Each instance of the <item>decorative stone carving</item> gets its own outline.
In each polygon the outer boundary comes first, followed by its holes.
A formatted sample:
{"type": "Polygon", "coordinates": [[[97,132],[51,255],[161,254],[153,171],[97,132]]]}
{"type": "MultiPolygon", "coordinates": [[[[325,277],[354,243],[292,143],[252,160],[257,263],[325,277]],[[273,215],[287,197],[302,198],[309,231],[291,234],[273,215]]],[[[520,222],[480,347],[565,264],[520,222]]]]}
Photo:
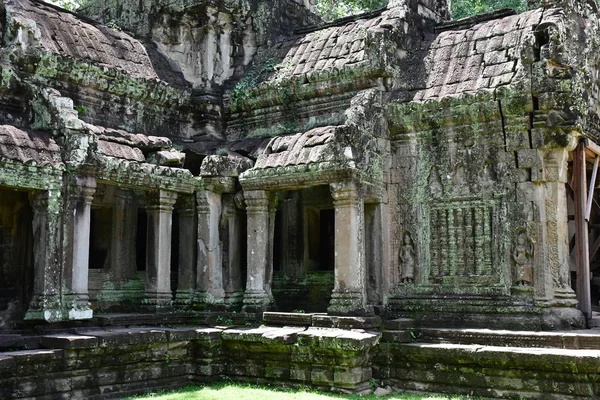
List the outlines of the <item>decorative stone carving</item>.
{"type": "Polygon", "coordinates": [[[430,233],[432,239],[430,243],[431,259],[431,269],[430,276],[434,278],[446,276],[461,276],[465,277],[494,275],[492,259],[492,244],[493,240],[491,223],[493,212],[491,204],[483,202],[457,201],[457,202],[437,204],[432,205],[430,217],[430,233]]]}
{"type": "Polygon", "coordinates": [[[532,265],[534,250],[532,239],[528,237],[526,228],[521,227],[516,232],[517,236],[516,236],[513,254],[513,259],[515,264],[514,277],[513,281],[515,286],[522,287],[527,287],[531,286],[533,274],[532,273],[532,265]]]}
{"type": "Polygon", "coordinates": [[[409,232],[405,231],[403,237],[403,241],[399,251],[399,258],[400,280],[401,283],[410,283],[414,282],[415,274],[415,268],[416,258],[413,240],[409,232]]]}

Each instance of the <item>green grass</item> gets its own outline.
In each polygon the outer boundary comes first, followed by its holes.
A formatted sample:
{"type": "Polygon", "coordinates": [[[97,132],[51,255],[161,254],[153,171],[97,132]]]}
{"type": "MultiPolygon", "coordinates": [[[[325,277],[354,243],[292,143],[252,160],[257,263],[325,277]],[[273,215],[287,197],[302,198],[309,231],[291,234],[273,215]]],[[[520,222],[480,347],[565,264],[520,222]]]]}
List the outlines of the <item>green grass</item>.
{"type": "Polygon", "coordinates": [[[130,400],[158,399],[163,400],[282,400],[373,400],[377,399],[392,400],[463,400],[468,398],[458,396],[430,395],[396,394],[383,397],[333,394],[311,391],[307,389],[280,389],[243,384],[229,383],[201,387],[191,386],[186,388],[171,392],[152,393],[144,396],[130,398],[130,400]]]}

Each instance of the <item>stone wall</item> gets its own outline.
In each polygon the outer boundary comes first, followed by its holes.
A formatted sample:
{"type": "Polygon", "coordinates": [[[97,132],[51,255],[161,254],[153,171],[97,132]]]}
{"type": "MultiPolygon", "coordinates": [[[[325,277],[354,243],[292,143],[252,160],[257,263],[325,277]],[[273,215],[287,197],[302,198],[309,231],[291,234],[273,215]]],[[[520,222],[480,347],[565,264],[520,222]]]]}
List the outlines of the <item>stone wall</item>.
{"type": "Polygon", "coordinates": [[[302,328],[264,328],[249,329],[199,328],[146,328],[91,330],[79,329],[77,334],[62,334],[42,336],[39,340],[39,349],[0,353],[0,397],[19,399],[49,399],[65,396],[83,398],[117,398],[153,390],[178,388],[195,383],[205,383],[226,378],[280,385],[313,386],[318,388],[356,391],[368,388],[371,372],[369,353],[379,338],[378,334],[353,332],[336,329],[302,328]]]}
{"type": "Polygon", "coordinates": [[[600,352],[596,334],[579,333],[500,332],[465,330],[402,329],[403,321],[392,321],[397,324],[382,332],[308,327],[271,327],[245,328],[235,327],[127,328],[73,328],[71,333],[53,333],[34,336],[5,335],[0,342],[0,394],[2,398],[25,399],[86,398],[93,399],[116,398],[157,390],[181,388],[191,384],[205,384],[225,380],[270,384],[281,387],[306,387],[343,393],[367,393],[374,386],[390,386],[394,391],[439,392],[496,398],[507,398],[571,400],[594,397],[599,395],[597,361],[600,352]]]}

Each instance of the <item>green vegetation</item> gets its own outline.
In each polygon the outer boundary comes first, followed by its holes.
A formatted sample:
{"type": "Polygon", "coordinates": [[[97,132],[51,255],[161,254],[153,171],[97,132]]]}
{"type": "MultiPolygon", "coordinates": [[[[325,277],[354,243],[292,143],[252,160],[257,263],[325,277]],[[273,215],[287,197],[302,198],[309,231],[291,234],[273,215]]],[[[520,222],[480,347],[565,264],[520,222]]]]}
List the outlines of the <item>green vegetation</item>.
{"type": "Polygon", "coordinates": [[[305,389],[277,389],[241,384],[230,384],[220,384],[207,387],[189,387],[176,391],[168,393],[154,393],[144,396],[132,398],[138,400],[152,399],[165,400],[223,400],[227,399],[246,400],[361,400],[373,400],[377,399],[390,400],[463,400],[467,399],[466,397],[454,396],[450,397],[441,395],[426,395],[398,394],[381,397],[377,397],[373,395],[368,396],[348,395],[331,394],[319,392],[309,391],[305,389]]]}
{"type": "MultiPolygon", "coordinates": [[[[315,5],[317,13],[322,16],[324,20],[328,21],[346,16],[380,8],[385,6],[389,0],[317,0],[315,5]]],[[[526,11],[526,0],[451,0],[452,18],[456,19],[491,11],[504,8],[512,8],[519,12],[526,11]]],[[[87,0],[44,0],[50,3],[60,6],[72,11],[76,10],[87,0]]]]}
{"type": "Polygon", "coordinates": [[[452,18],[457,19],[505,8],[510,8],[515,10],[518,12],[524,12],[527,8],[527,4],[526,0],[453,0],[451,3],[452,18]]]}
{"type": "MultiPolygon", "coordinates": [[[[316,12],[326,20],[330,20],[344,16],[376,9],[385,6],[388,0],[316,0],[316,12]]],[[[514,9],[518,12],[522,12],[526,10],[527,6],[526,0],[452,0],[451,4],[452,18],[457,19],[474,15],[504,8],[510,8],[514,9]]]]}
{"type": "Polygon", "coordinates": [[[385,0],[317,0],[315,5],[317,13],[322,16],[323,19],[327,21],[343,17],[349,15],[355,14],[383,7],[389,2],[385,0]]]}

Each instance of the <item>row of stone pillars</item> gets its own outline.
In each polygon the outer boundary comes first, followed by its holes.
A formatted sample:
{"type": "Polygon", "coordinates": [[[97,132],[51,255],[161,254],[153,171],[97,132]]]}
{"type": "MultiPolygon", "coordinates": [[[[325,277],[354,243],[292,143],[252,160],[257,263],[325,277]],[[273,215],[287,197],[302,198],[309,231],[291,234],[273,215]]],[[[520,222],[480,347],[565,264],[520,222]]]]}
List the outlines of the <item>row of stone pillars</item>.
{"type": "MultiPolygon", "coordinates": [[[[367,275],[365,239],[364,235],[365,225],[365,216],[364,201],[356,184],[349,182],[330,184],[335,209],[335,284],[328,313],[336,315],[369,315],[373,313],[373,308],[367,305],[367,275]]],[[[273,246],[274,238],[275,206],[272,196],[268,191],[245,191],[246,207],[248,222],[247,236],[248,242],[248,275],[246,289],[244,296],[244,305],[246,309],[263,309],[269,307],[273,301],[271,290],[273,270],[273,246]]]]}
{"type": "MultiPolygon", "coordinates": [[[[34,294],[29,313],[30,318],[42,318],[47,320],[92,318],[88,294],[91,206],[96,186],[95,178],[90,177],[78,178],[70,188],[65,220],[61,221],[60,192],[41,192],[31,198],[34,211],[34,237],[35,271],[34,294]],[[59,228],[61,222],[65,228],[67,247],[63,281],[61,275],[59,228]],[[66,304],[61,305],[61,283],[66,286],[66,304]]],[[[223,194],[209,191],[202,191],[193,196],[185,196],[178,208],[180,235],[178,289],[174,301],[181,305],[191,305],[197,303],[228,306],[238,302],[242,291],[240,254],[242,221],[230,194],[224,207],[223,194]],[[194,258],[194,246],[198,254],[194,258]]],[[[366,305],[366,279],[364,228],[364,203],[355,184],[349,183],[331,184],[335,208],[335,286],[329,311],[334,314],[368,314],[372,311],[366,305]]],[[[244,191],[247,217],[247,278],[243,301],[244,308],[249,311],[265,310],[272,305],[273,249],[276,204],[272,193],[261,190],[244,191]]],[[[173,211],[178,195],[174,192],[161,190],[146,193],[147,222],[146,281],[144,304],[152,310],[168,309],[172,305],[171,276],[171,244],[173,211]]],[[[134,244],[128,228],[133,222],[127,209],[130,203],[126,195],[121,194],[117,200],[111,264],[126,269],[136,264],[130,250],[134,244]]],[[[112,271],[116,276],[127,275],[127,271],[112,271]]]]}

